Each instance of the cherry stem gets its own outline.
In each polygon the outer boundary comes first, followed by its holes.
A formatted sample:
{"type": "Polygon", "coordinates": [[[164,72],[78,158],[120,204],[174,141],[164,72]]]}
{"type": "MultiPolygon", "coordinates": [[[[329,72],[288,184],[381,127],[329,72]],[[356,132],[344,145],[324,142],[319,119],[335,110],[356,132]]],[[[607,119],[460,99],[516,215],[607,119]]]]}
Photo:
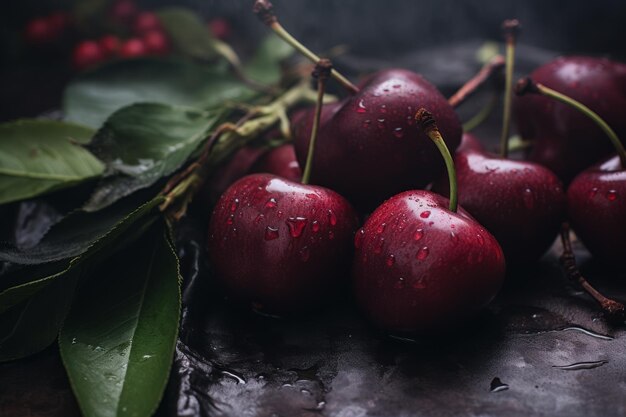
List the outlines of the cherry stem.
{"type": "Polygon", "coordinates": [[[316,65],[314,70],[312,76],[317,79],[317,98],[316,105],[310,139],[306,161],[302,177],[301,184],[309,184],[313,163],[313,159],[320,122],[323,104],[324,95],[327,81],[331,74],[332,70],[332,64],[330,60],[326,59],[320,59],[316,65]]]}
{"type": "MultiPolygon", "coordinates": [[[[278,21],[278,19],[274,12],[272,3],[267,0],[256,0],[253,6],[253,11],[262,22],[269,27],[282,39],[297,50],[298,52],[317,65],[321,58],[301,43],[288,32],[278,21]]],[[[333,68],[331,74],[338,82],[352,94],[358,93],[359,89],[343,75],[333,68]]]]}
{"type": "Polygon", "coordinates": [[[516,94],[521,96],[527,93],[538,94],[551,98],[574,108],[584,114],[595,122],[603,131],[608,137],[612,143],[619,157],[622,168],[626,169],[626,149],[613,129],[596,113],[588,107],[576,100],[533,80],[532,78],[527,77],[519,80],[516,87],[516,94]]]}
{"type": "Polygon", "coordinates": [[[597,290],[586,280],[577,267],[575,256],[573,252],[570,237],[570,228],[568,222],[563,222],[560,234],[563,247],[563,253],[560,258],[561,265],[569,279],[577,283],[592,297],[598,302],[608,320],[614,323],[623,323],[626,318],[625,309],[623,304],[612,299],[607,298],[597,290]]]}
{"type": "Polygon", "coordinates": [[[469,80],[453,95],[448,99],[448,103],[453,107],[458,107],[463,103],[472,95],[484,84],[489,80],[497,73],[498,73],[505,64],[505,59],[500,55],[496,55],[487,62],[476,75],[469,80]]]}
{"type": "Polygon", "coordinates": [[[490,99],[488,103],[476,114],[470,118],[467,122],[463,123],[462,127],[464,132],[469,132],[473,130],[480,125],[487,119],[494,109],[499,100],[499,96],[495,93],[490,99]]]}
{"type": "Polygon", "coordinates": [[[505,20],[502,25],[502,29],[504,34],[506,45],[506,58],[505,81],[505,87],[503,113],[503,121],[500,142],[500,153],[503,158],[508,157],[508,141],[510,133],[513,84],[513,75],[515,56],[515,47],[518,33],[521,28],[519,21],[515,19],[505,20]]]}
{"type": "Polygon", "coordinates": [[[451,154],[437,126],[434,118],[430,112],[423,108],[420,108],[415,115],[415,120],[426,135],[434,142],[441,154],[445,162],[449,179],[450,197],[449,210],[453,212],[457,212],[458,202],[457,179],[454,162],[451,154]]]}

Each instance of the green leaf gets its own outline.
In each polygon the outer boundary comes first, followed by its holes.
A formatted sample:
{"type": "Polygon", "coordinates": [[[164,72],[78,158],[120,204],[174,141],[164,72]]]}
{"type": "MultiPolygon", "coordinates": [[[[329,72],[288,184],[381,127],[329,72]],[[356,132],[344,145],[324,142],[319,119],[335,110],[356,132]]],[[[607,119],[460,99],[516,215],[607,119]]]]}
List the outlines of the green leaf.
{"type": "Polygon", "coordinates": [[[116,110],[134,103],[152,102],[195,107],[206,109],[221,106],[228,101],[244,101],[255,95],[253,91],[238,80],[223,66],[212,66],[196,64],[182,59],[170,58],[145,58],[140,59],[117,61],[80,76],[67,87],[64,94],[64,111],[68,120],[74,121],[97,128],[116,110]]]}
{"type": "MultiPolygon", "coordinates": [[[[4,253],[4,258],[13,262],[25,262],[29,260],[33,263],[45,261],[50,262],[61,256],[66,257],[70,254],[74,257],[65,268],[51,273],[42,277],[40,273],[41,269],[34,269],[28,268],[17,271],[17,278],[4,285],[5,289],[0,292],[0,313],[33,296],[54,282],[64,278],[72,269],[87,262],[93,263],[94,259],[100,260],[105,259],[114,252],[119,250],[139,236],[156,220],[158,216],[150,216],[154,209],[164,201],[160,195],[121,218],[115,224],[103,223],[95,227],[89,220],[90,216],[83,213],[77,213],[55,226],[41,244],[29,250],[30,255],[13,253],[11,257],[4,253]],[[76,240],[78,244],[67,248],[62,242],[65,237],[76,240]],[[88,230],[87,235],[83,236],[79,234],[82,226],[88,230]]],[[[47,269],[49,265],[45,265],[41,268],[47,269]]]]}
{"type": "Polygon", "coordinates": [[[174,47],[179,52],[193,58],[208,60],[218,57],[218,53],[216,49],[216,40],[212,35],[207,26],[199,16],[188,9],[177,7],[169,7],[161,9],[157,12],[158,17],[174,47]]]}
{"type": "Polygon", "coordinates": [[[79,274],[78,270],[66,275],[64,279],[53,282],[45,290],[41,291],[0,315],[0,362],[18,359],[29,356],[42,350],[54,342],[56,338],[61,325],[70,307],[79,274]]]}
{"type": "Polygon", "coordinates": [[[204,112],[193,109],[153,103],[144,103],[127,106],[113,114],[94,138],[90,146],[91,150],[107,164],[107,173],[109,177],[104,179],[84,207],[88,211],[99,210],[140,189],[145,188],[180,168],[204,140],[221,116],[219,112],[204,112]]]}
{"type": "Polygon", "coordinates": [[[178,259],[162,227],[156,227],[129,250],[117,255],[99,269],[88,286],[81,288],[59,335],[60,352],[74,392],[82,412],[87,417],[138,416],[150,416],[158,406],[167,382],[177,336],[180,311],[180,296],[178,259]]]}
{"type": "Polygon", "coordinates": [[[21,120],[0,125],[0,204],[31,198],[42,194],[68,187],[101,175],[104,170],[104,165],[88,151],[77,144],[88,142],[94,133],[91,129],[76,125],[57,121],[43,120],[21,120]]]}
{"type": "Polygon", "coordinates": [[[257,48],[255,54],[251,60],[245,65],[244,70],[247,76],[256,81],[268,85],[279,83],[281,76],[281,68],[280,63],[286,59],[294,53],[294,49],[275,34],[270,34],[263,40],[257,48]]]}

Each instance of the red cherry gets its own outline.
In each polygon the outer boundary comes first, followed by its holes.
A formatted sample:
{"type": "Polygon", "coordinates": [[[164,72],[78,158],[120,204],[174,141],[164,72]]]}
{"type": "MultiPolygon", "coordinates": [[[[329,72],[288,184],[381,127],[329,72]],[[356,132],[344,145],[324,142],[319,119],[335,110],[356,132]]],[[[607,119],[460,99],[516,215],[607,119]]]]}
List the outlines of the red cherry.
{"type": "Polygon", "coordinates": [[[167,55],[170,51],[170,44],[165,34],[160,30],[151,30],[142,34],[142,39],[148,52],[153,54],[160,55],[167,55]]]}
{"type": "Polygon", "coordinates": [[[146,46],[142,40],[138,38],[132,38],[123,42],[119,50],[119,57],[130,58],[144,56],[148,53],[146,46]]]}
{"type": "Polygon", "coordinates": [[[117,36],[108,34],[110,35],[105,35],[98,40],[99,44],[104,54],[108,58],[116,56],[120,48],[121,43],[119,38],[117,36]]]}
{"type": "Polygon", "coordinates": [[[216,18],[209,21],[208,24],[209,29],[213,36],[218,39],[223,40],[230,38],[232,32],[230,22],[223,18],[216,18]]]}
{"type": "Polygon", "coordinates": [[[104,52],[97,41],[87,40],[77,44],[73,51],[72,60],[74,67],[79,70],[82,70],[90,68],[103,62],[106,57],[104,52]]]}
{"type": "Polygon", "coordinates": [[[24,36],[27,42],[34,45],[39,45],[48,43],[54,40],[55,35],[55,31],[53,26],[50,21],[46,18],[34,18],[27,23],[24,33],[24,36]]]}
{"type": "Polygon", "coordinates": [[[272,149],[261,156],[255,163],[251,169],[251,172],[257,172],[270,173],[283,178],[293,181],[300,181],[302,178],[302,172],[295,155],[295,150],[293,144],[288,143],[272,149]]]}
{"type": "Polygon", "coordinates": [[[455,213],[448,210],[448,199],[427,191],[408,191],[390,198],[375,210],[355,237],[354,243],[356,250],[353,267],[354,286],[357,300],[365,312],[378,327],[395,332],[423,332],[443,330],[465,320],[492,300],[503,283],[505,272],[505,263],[502,251],[496,239],[462,209],[455,213]]]}
{"type": "Polygon", "coordinates": [[[134,19],[138,12],[138,8],[134,1],[130,0],[117,0],[112,4],[110,11],[110,15],[113,20],[119,23],[124,24],[129,24],[134,19]]]}
{"type": "Polygon", "coordinates": [[[217,204],[210,220],[208,244],[209,256],[215,269],[217,279],[233,298],[249,303],[266,312],[280,313],[320,306],[341,288],[347,277],[352,249],[352,242],[357,223],[356,214],[347,201],[337,193],[323,187],[300,184],[267,174],[253,174],[239,180],[224,193],[217,204]]]}
{"type": "Polygon", "coordinates": [[[139,35],[143,35],[147,32],[155,30],[162,30],[162,26],[160,21],[156,14],[152,12],[140,12],[135,19],[133,26],[133,30],[135,34],[139,35]]]}

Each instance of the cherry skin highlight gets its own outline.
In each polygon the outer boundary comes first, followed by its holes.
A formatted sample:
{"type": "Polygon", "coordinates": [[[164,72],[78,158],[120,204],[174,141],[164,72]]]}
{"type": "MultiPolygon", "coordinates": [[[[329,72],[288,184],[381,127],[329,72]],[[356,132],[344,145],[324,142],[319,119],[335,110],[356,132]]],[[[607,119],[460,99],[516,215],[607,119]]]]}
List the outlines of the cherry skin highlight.
{"type": "MultiPolygon", "coordinates": [[[[555,174],[543,166],[531,162],[510,160],[487,153],[472,134],[464,134],[461,145],[455,155],[455,164],[457,171],[458,193],[459,203],[481,224],[493,234],[503,249],[508,265],[524,265],[538,260],[550,247],[556,238],[565,214],[565,195],[562,183],[555,174]]],[[[435,185],[435,190],[446,195],[447,182],[442,180],[435,185]]]]}
{"type": "Polygon", "coordinates": [[[357,225],[357,216],[347,200],[333,191],[319,186],[304,185],[267,174],[253,174],[240,179],[225,192],[217,203],[210,220],[208,244],[208,252],[218,280],[230,296],[264,312],[281,314],[316,307],[326,302],[345,284],[352,252],[352,242],[357,225]]]}
{"type": "MultiPolygon", "coordinates": [[[[338,103],[324,105],[318,137],[318,147],[313,160],[313,171],[311,182],[329,187],[344,195],[359,208],[374,208],[384,200],[401,191],[423,187],[441,175],[446,169],[435,145],[414,123],[415,112],[421,107],[427,108],[434,116],[452,153],[461,140],[461,127],[457,115],[440,92],[420,75],[406,70],[390,69],[372,75],[362,86],[359,92],[338,103]]],[[[293,116],[294,143],[299,163],[303,166],[306,159],[313,118],[313,108],[293,116]]]]}
{"type": "Polygon", "coordinates": [[[420,190],[401,193],[389,199],[375,210],[355,236],[355,256],[353,266],[353,276],[356,298],[364,312],[376,326],[391,332],[415,332],[420,333],[444,330],[465,320],[489,303],[501,287],[505,273],[505,260],[501,249],[495,238],[462,209],[455,213],[447,209],[449,200],[434,193],[420,190]]]}
{"type": "MultiPolygon", "coordinates": [[[[515,98],[514,111],[519,131],[523,138],[533,141],[533,146],[528,156],[530,160],[546,166],[556,174],[567,184],[580,172],[610,154],[613,149],[600,128],[591,120],[574,109],[543,96],[533,94],[515,98]]],[[[603,59],[582,56],[560,57],[544,65],[532,72],[531,77],[535,82],[543,84],[584,104],[600,115],[616,132],[619,137],[626,138],[626,119],[622,110],[626,107],[626,64],[603,59]]]]}
{"type": "Polygon", "coordinates": [[[568,189],[567,194],[568,213],[573,229],[593,256],[606,264],[624,269],[624,257],[626,253],[626,181],[626,171],[620,164],[619,157],[615,156],[589,168],[581,173],[573,180],[568,189]]]}

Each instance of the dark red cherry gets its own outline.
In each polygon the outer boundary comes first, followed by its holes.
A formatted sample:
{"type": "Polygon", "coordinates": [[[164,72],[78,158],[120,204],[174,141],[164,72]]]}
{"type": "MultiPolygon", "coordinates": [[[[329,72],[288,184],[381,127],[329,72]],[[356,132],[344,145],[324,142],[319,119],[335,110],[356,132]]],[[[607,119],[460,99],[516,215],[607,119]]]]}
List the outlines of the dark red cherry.
{"type": "Polygon", "coordinates": [[[109,34],[101,37],[98,42],[104,54],[107,58],[111,58],[117,55],[119,51],[121,43],[119,38],[114,35],[109,34]]]}
{"type": "MultiPolygon", "coordinates": [[[[518,128],[523,137],[534,142],[528,158],[548,167],[566,183],[570,182],[576,174],[610,154],[613,149],[598,126],[591,120],[573,108],[543,96],[533,94],[515,98],[514,107],[518,128]]],[[[626,65],[605,59],[580,56],[560,57],[540,67],[530,75],[533,80],[568,96],[584,104],[600,115],[616,132],[619,137],[626,138],[626,118],[623,111],[626,107],[626,65]]]]}
{"type": "Polygon", "coordinates": [[[141,39],[137,38],[132,38],[123,42],[119,50],[119,56],[126,58],[133,58],[143,56],[149,53],[145,44],[141,39]]]}
{"type": "MultiPolygon", "coordinates": [[[[502,247],[508,264],[520,265],[536,261],[546,252],[555,240],[565,215],[565,193],[561,182],[553,172],[543,166],[532,162],[510,160],[487,153],[473,135],[465,133],[461,145],[455,155],[455,163],[457,174],[459,204],[464,208],[481,224],[493,234],[502,247]]],[[[435,191],[440,191],[446,194],[447,182],[441,181],[435,187],[435,191]]]]}
{"type": "Polygon", "coordinates": [[[146,48],[149,53],[157,55],[167,55],[170,51],[170,44],[168,39],[164,32],[160,30],[151,30],[144,33],[141,37],[146,48]]]}
{"type": "Polygon", "coordinates": [[[35,18],[29,21],[26,26],[24,32],[24,37],[27,42],[33,45],[42,45],[54,41],[56,36],[56,31],[52,23],[46,17],[38,17],[40,18],[35,18]]]}
{"type": "Polygon", "coordinates": [[[231,296],[265,312],[280,313],[320,306],[341,288],[347,279],[352,250],[354,232],[358,226],[356,214],[346,199],[333,191],[319,186],[304,185],[267,174],[254,174],[245,177],[233,184],[221,197],[214,210],[210,220],[208,244],[208,252],[218,280],[231,296]]]}
{"type": "MultiPolygon", "coordinates": [[[[361,91],[337,103],[324,106],[314,161],[311,182],[332,188],[360,207],[372,208],[387,198],[401,191],[424,186],[440,176],[445,169],[436,147],[414,124],[415,112],[421,107],[428,109],[434,116],[451,152],[459,145],[461,137],[461,127],[457,115],[440,92],[420,75],[406,70],[390,69],[374,74],[362,86],[361,91]]],[[[307,153],[313,117],[313,109],[293,116],[294,142],[298,160],[303,167],[307,153]]]]}
{"type": "Polygon", "coordinates": [[[138,14],[139,10],[136,4],[133,0],[116,0],[111,7],[110,12],[109,11],[111,17],[116,23],[121,24],[127,24],[131,23],[136,16],[138,14]]]}
{"type": "Polygon", "coordinates": [[[594,257],[610,265],[624,267],[624,259],[626,252],[626,171],[621,165],[619,159],[615,156],[582,172],[573,180],[568,189],[567,194],[568,214],[575,232],[594,257]]]}
{"type": "Polygon", "coordinates": [[[161,23],[157,15],[152,12],[145,11],[138,14],[135,19],[133,26],[133,30],[136,35],[141,36],[147,32],[156,30],[161,31],[162,27],[161,23]]]}
{"type": "Polygon", "coordinates": [[[376,209],[355,236],[355,257],[353,267],[354,288],[359,304],[375,325],[392,332],[417,332],[440,331],[467,319],[491,301],[502,285],[505,273],[505,263],[502,251],[495,238],[462,209],[456,213],[448,210],[448,199],[428,191],[408,191],[392,197],[376,209]]]}
{"type": "Polygon", "coordinates": [[[302,171],[296,159],[295,152],[293,144],[283,144],[264,153],[254,164],[251,169],[251,172],[266,173],[270,173],[289,180],[299,182],[302,177],[302,171]]]}
{"type": "Polygon", "coordinates": [[[74,49],[72,56],[72,62],[74,67],[79,70],[84,70],[95,66],[103,62],[107,57],[98,42],[91,40],[79,42],[74,49]]]}

